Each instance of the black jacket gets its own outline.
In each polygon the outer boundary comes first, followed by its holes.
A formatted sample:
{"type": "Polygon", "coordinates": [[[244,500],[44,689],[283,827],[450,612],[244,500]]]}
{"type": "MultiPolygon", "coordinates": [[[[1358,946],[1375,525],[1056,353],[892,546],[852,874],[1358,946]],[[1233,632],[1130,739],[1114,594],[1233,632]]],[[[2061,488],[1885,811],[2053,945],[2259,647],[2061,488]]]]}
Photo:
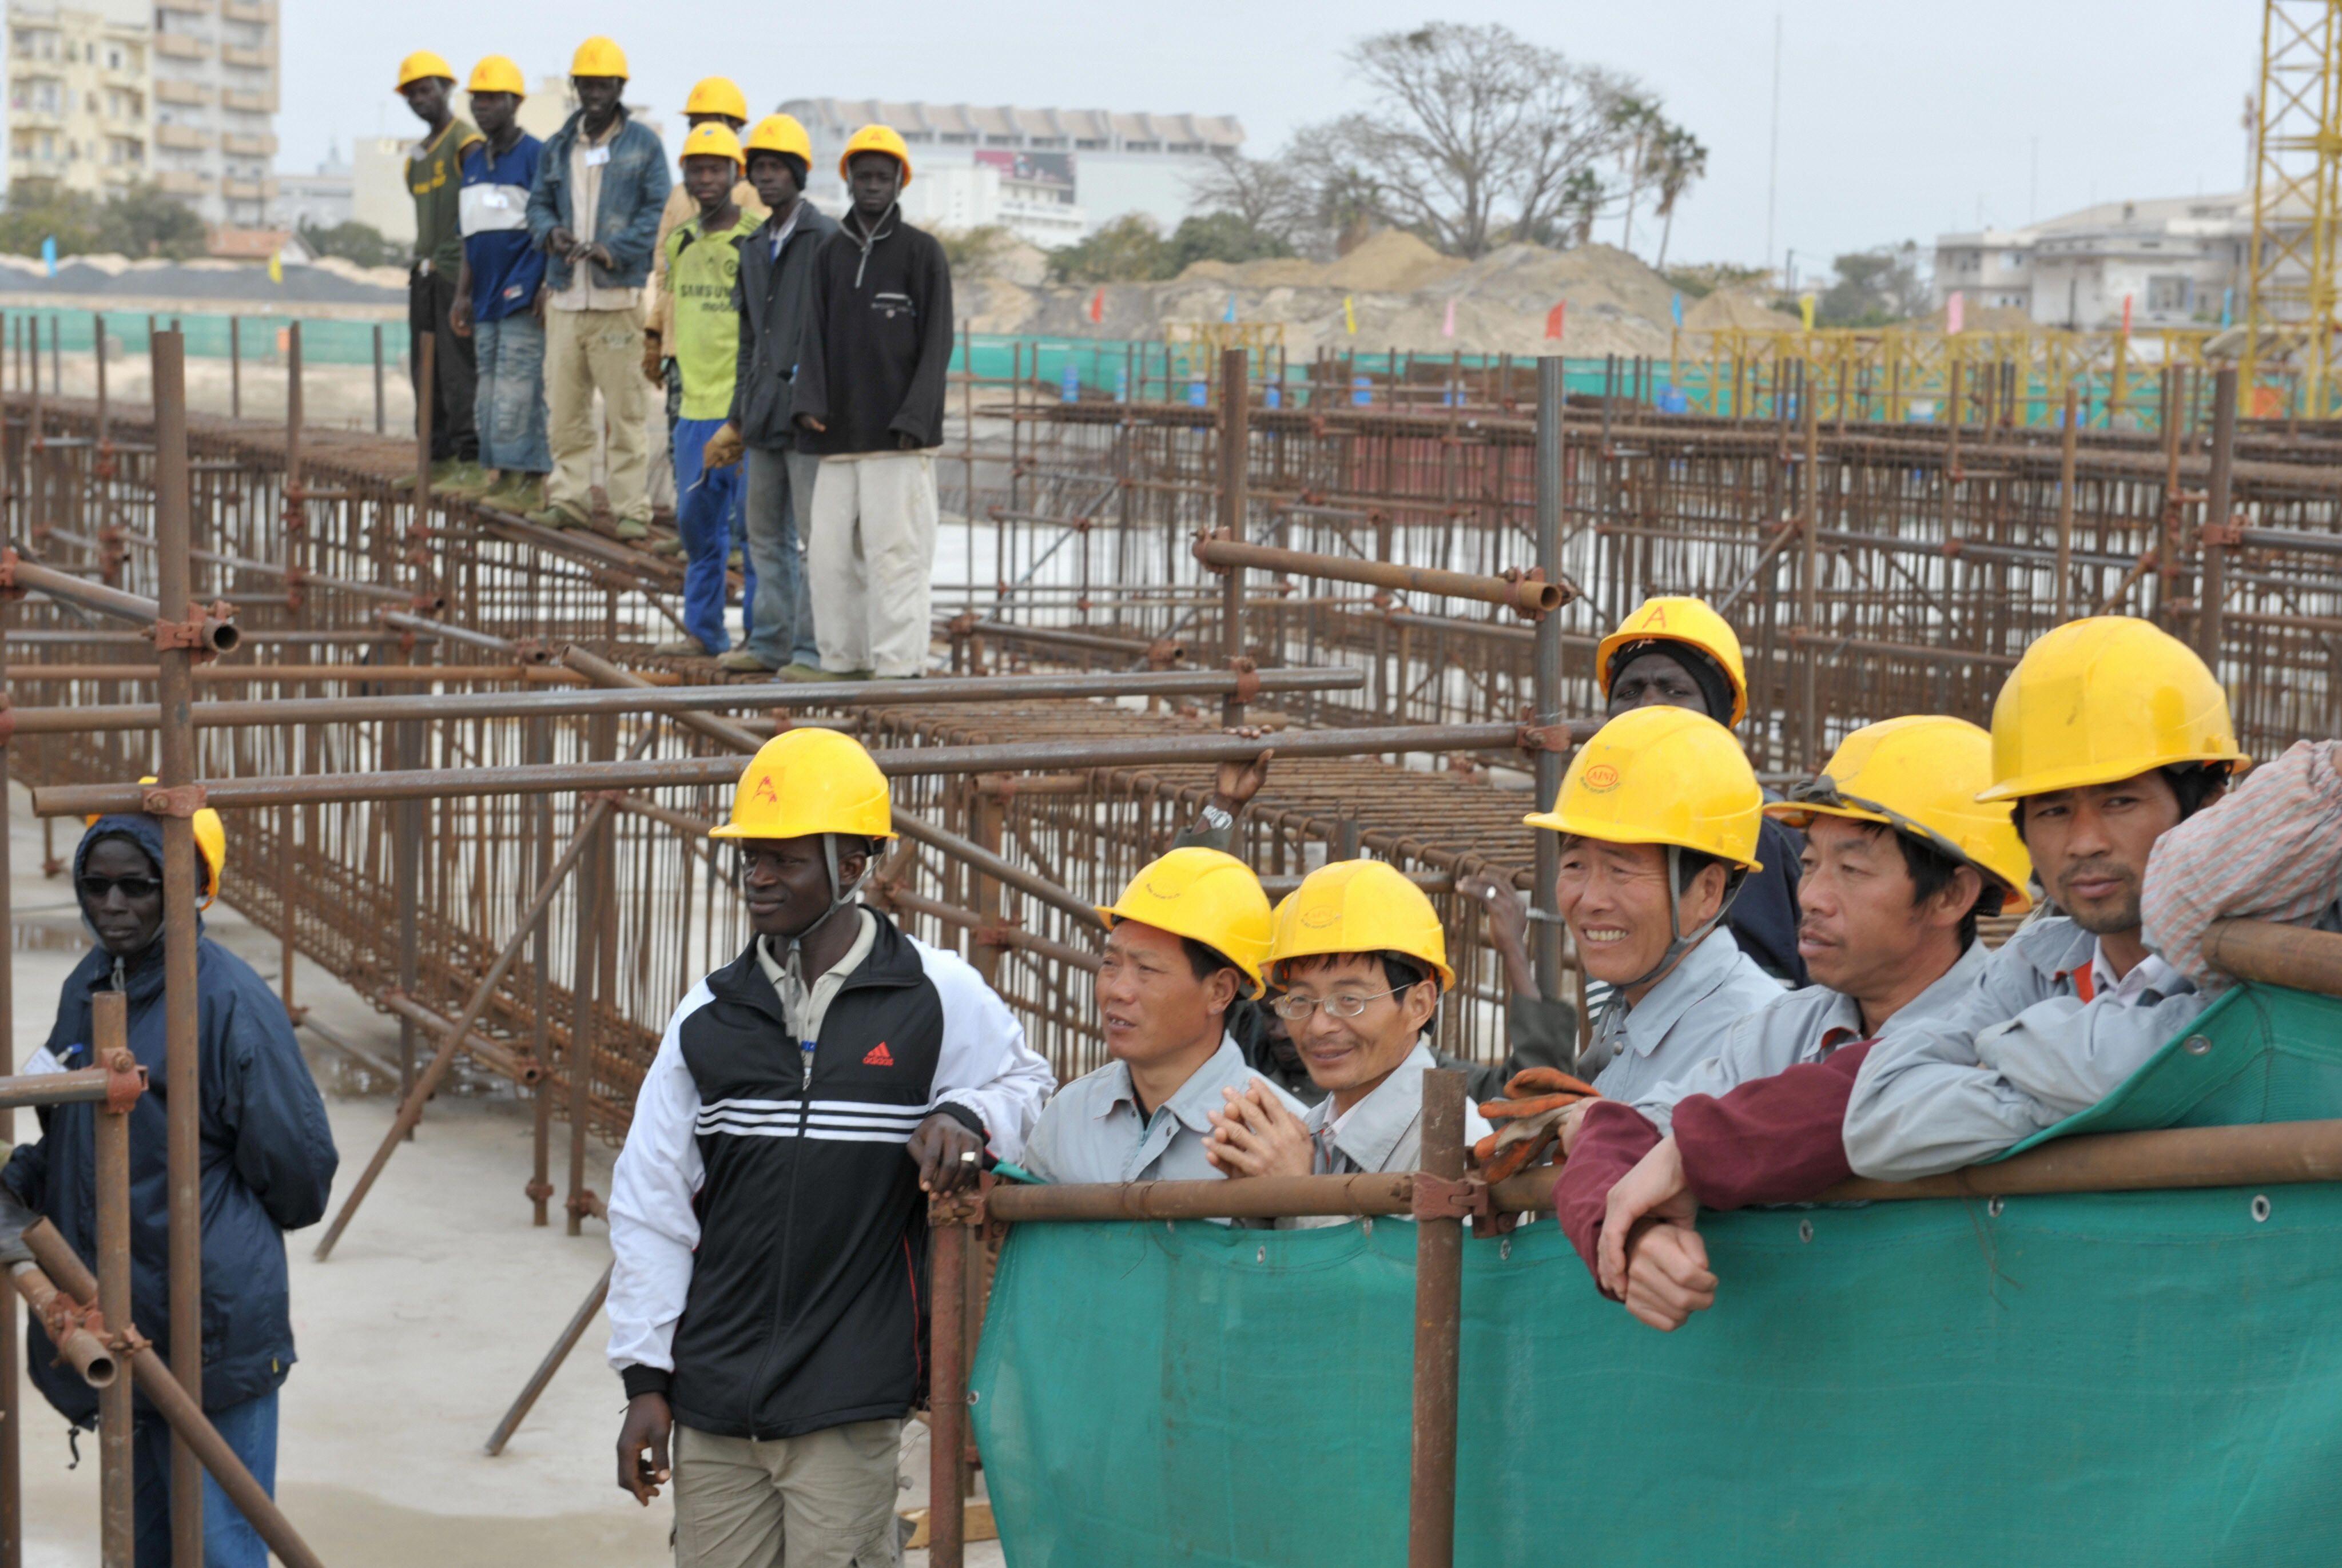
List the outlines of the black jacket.
{"type": "Polygon", "coordinates": [[[941,445],[946,375],[955,337],[949,267],[942,247],[933,236],[903,222],[898,205],[890,211],[866,242],[852,214],[816,255],[811,320],[816,329],[806,334],[794,389],[794,414],[819,418],[826,427],[822,433],[804,432],[810,449],[826,455],[896,451],[906,434],[920,448],[941,445]]]}
{"type": "Polygon", "coordinates": [[[905,1413],[923,1391],[926,1263],[926,1205],[905,1144],[922,1119],[941,1111],[988,1135],[996,1154],[1013,1159],[1052,1084],[1004,1004],[962,959],[917,943],[877,915],[871,952],[831,1001],[811,1054],[801,1052],[752,947],[696,987],[677,1011],[642,1089],[612,1188],[611,1355],[630,1395],[665,1392],[676,1422],[716,1435],[774,1439],[905,1413]]]}
{"type": "MultiPolygon", "coordinates": [[[[265,1394],[281,1384],[295,1358],[283,1232],[314,1223],[324,1212],[338,1161],[324,1105],[279,1002],[248,964],[205,937],[198,941],[204,1405],[218,1411],[265,1394]]],[[[149,1074],[149,1088],[130,1114],[133,1319],[157,1348],[168,1347],[167,1078],[165,1062],[164,942],[159,938],[143,953],[122,962],[121,988],[128,997],[127,1044],[149,1074]]],[[[95,1272],[95,1107],[76,1104],[42,1109],[40,1140],[15,1149],[0,1178],[24,1203],[48,1218],[95,1272]]],[[[116,986],[113,955],[96,947],[66,980],[45,1053],[67,1070],[92,1066],[91,996],[116,986]]],[[[32,1380],[61,1414],[81,1425],[95,1422],[97,1393],[56,1358],[36,1319],[26,1333],[32,1380]]],[[[160,864],[162,837],[154,818],[106,816],[92,826],[74,858],[77,879],[91,843],[111,834],[128,834],[160,864]]]]}
{"type": "Polygon", "coordinates": [[[838,232],[838,225],[806,200],[799,199],[794,228],[776,263],[772,255],[772,239],[780,221],[772,215],[743,243],[734,304],[739,314],[739,345],[734,395],[728,418],[748,446],[762,450],[788,450],[797,445],[793,392],[806,328],[811,317],[815,261],[826,239],[838,232]]]}

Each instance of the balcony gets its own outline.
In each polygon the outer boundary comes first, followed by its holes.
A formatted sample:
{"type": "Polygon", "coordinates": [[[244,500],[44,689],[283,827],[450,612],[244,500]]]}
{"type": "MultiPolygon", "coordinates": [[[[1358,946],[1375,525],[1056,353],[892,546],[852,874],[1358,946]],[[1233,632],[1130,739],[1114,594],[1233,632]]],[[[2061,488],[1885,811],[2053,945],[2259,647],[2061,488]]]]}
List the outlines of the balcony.
{"type": "Polygon", "coordinates": [[[211,147],[215,139],[209,130],[182,125],[164,124],[154,127],[153,139],[157,145],[174,150],[198,151],[211,147]]]}
{"type": "Polygon", "coordinates": [[[62,112],[56,109],[18,106],[11,108],[8,117],[12,126],[28,129],[62,129],[64,122],[62,112]]]}
{"type": "Polygon", "coordinates": [[[269,25],[277,21],[277,6],[274,0],[221,0],[220,15],[226,20],[256,25],[269,25]]]}
{"type": "Polygon", "coordinates": [[[210,58],[211,47],[207,40],[182,34],[163,33],[155,35],[153,45],[156,55],[166,59],[198,62],[210,58]]]}
{"type": "Polygon", "coordinates": [[[157,173],[155,182],[159,189],[167,195],[200,196],[208,194],[212,187],[211,177],[203,172],[185,170],[164,170],[157,173]]]}
{"type": "Polygon", "coordinates": [[[222,183],[222,193],[225,197],[235,200],[267,201],[274,198],[276,193],[276,183],[274,179],[253,180],[228,179],[222,183]]]}
{"type": "Polygon", "coordinates": [[[211,103],[212,90],[208,84],[165,77],[156,79],[153,85],[154,97],[159,102],[181,105],[202,106],[211,103]]]}
{"type": "Polygon", "coordinates": [[[156,7],[158,11],[200,15],[210,15],[214,10],[210,0],[156,0],[156,7]]]}
{"type": "Polygon", "coordinates": [[[223,152],[232,155],[273,157],[277,151],[278,142],[273,135],[253,135],[224,132],[220,140],[223,152]]]}
{"type": "Polygon", "coordinates": [[[228,65],[249,70],[272,70],[275,63],[273,55],[267,52],[233,45],[223,45],[220,50],[220,57],[223,63],[228,65]]]}
{"type": "Polygon", "coordinates": [[[220,101],[225,108],[250,113],[273,114],[277,108],[276,95],[273,90],[262,91],[230,87],[221,89],[220,101]]]}

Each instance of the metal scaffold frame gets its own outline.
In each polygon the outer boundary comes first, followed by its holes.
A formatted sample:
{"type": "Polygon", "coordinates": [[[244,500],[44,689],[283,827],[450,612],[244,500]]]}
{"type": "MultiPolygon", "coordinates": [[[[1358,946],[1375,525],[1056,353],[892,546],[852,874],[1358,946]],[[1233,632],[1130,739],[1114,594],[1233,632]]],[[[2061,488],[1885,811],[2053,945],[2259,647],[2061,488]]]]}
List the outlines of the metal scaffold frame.
{"type": "Polygon", "coordinates": [[[2298,414],[2324,419],[2334,410],[2337,190],[2342,190],[2342,0],[2266,0],[2257,107],[2252,237],[2247,259],[2247,302],[2243,365],[2247,415],[2261,415],[2277,396],[2265,384],[2271,371],[2287,372],[2298,386],[2298,414]]]}

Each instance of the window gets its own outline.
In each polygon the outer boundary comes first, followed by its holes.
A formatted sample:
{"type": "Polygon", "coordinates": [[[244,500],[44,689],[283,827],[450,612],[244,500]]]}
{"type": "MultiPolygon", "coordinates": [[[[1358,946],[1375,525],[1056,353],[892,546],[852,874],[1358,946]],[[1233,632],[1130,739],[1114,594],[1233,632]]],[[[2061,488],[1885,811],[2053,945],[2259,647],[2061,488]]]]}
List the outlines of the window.
{"type": "Polygon", "coordinates": [[[946,133],[939,136],[940,143],[946,145],[975,145],[977,139],[973,134],[946,133]]]}
{"type": "Polygon", "coordinates": [[[1204,145],[1199,142],[1183,142],[1167,144],[1165,150],[1169,154],[1177,155],[1200,154],[1204,149],[1204,145]]]}
{"type": "Polygon", "coordinates": [[[989,135],[985,138],[985,145],[995,147],[1012,147],[1017,145],[1018,138],[1012,135],[989,135]]]}
{"type": "Polygon", "coordinates": [[[1108,145],[1106,140],[1084,138],[1075,141],[1075,149],[1084,151],[1106,151],[1108,145]]]}
{"type": "Polygon", "coordinates": [[[1161,143],[1151,140],[1146,141],[1129,141],[1125,143],[1124,150],[1127,152],[1141,153],[1151,153],[1162,151],[1161,143]]]}
{"type": "Polygon", "coordinates": [[[2184,275],[2158,275],[2148,276],[2147,307],[2152,314],[2181,314],[2192,309],[2193,279],[2184,275]]]}

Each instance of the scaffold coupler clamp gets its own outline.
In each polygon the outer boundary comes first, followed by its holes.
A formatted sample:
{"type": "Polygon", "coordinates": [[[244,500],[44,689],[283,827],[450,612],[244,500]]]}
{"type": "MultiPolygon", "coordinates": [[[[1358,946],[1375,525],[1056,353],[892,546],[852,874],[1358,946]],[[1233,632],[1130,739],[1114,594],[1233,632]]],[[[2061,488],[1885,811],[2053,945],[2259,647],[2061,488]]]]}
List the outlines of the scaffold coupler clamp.
{"type": "Polygon", "coordinates": [[[1235,686],[1230,695],[1236,704],[1247,705],[1256,700],[1262,689],[1256,662],[1249,656],[1238,655],[1227,660],[1228,670],[1236,675],[1235,686]]]}
{"type": "Polygon", "coordinates": [[[1474,1172],[1454,1181],[1418,1171],[1411,1176],[1411,1217],[1419,1222],[1429,1220],[1470,1220],[1476,1231],[1488,1233],[1512,1229],[1516,1217],[1495,1212],[1490,1189],[1484,1177],[1474,1172]]]}
{"type": "Polygon", "coordinates": [[[1232,534],[1226,528],[1199,530],[1191,549],[1195,558],[1208,571],[1216,575],[1226,576],[1231,569],[1227,566],[1212,561],[1207,556],[1206,546],[1212,544],[1232,542],[1232,534]]]}
{"type": "Polygon", "coordinates": [[[225,630],[226,645],[234,645],[234,608],[223,600],[205,606],[189,601],[185,620],[157,619],[150,633],[157,654],[185,649],[196,663],[207,662],[221,653],[225,630]]]}
{"type": "Polygon", "coordinates": [[[151,786],[142,789],[139,810],[146,814],[160,817],[193,818],[206,804],[206,790],[200,783],[174,786],[151,786]]]}
{"type": "Polygon", "coordinates": [[[127,1114],[150,1086],[146,1070],[137,1063],[135,1054],[125,1048],[106,1052],[99,1064],[107,1074],[105,1112],[114,1114],[127,1114]]]}

